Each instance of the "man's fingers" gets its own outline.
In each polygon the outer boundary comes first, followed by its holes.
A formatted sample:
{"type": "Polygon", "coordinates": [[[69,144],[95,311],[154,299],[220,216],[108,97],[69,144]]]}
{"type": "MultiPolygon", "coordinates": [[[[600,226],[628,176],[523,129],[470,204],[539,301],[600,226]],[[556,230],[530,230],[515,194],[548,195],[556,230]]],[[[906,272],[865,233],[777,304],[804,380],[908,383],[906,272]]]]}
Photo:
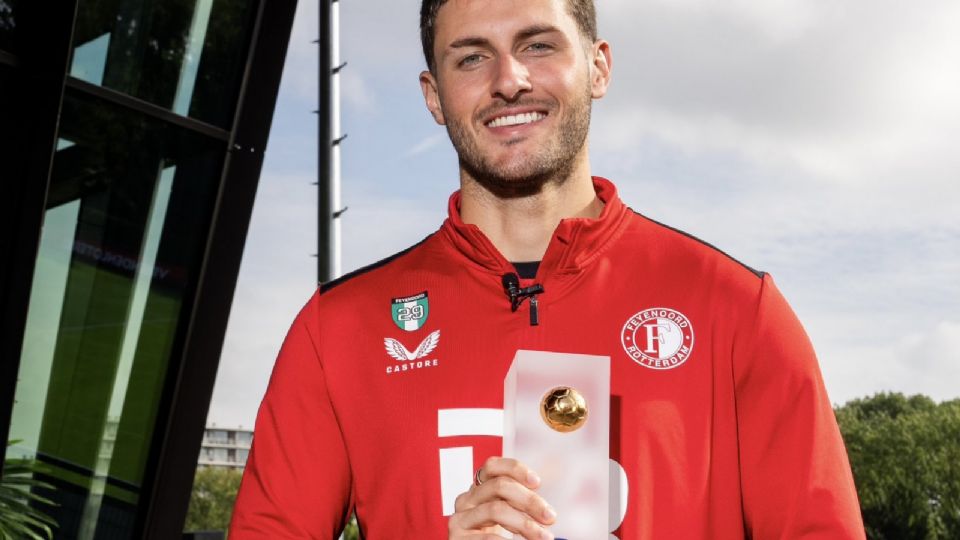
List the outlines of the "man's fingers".
{"type": "Polygon", "coordinates": [[[474,490],[472,487],[469,491],[462,493],[457,496],[455,500],[454,505],[455,512],[459,512],[464,511],[472,507],[469,502],[470,496],[474,490]]]}
{"type": "MultiPolygon", "coordinates": [[[[455,504],[455,513],[449,520],[450,538],[459,538],[464,533],[475,535],[479,533],[486,535],[497,525],[527,540],[553,540],[553,536],[545,527],[555,522],[556,513],[534,490],[540,486],[540,478],[531,470],[520,462],[509,458],[494,457],[488,459],[476,473],[474,485],[466,492],[457,497],[455,504]]],[[[478,537],[470,536],[471,540],[478,537]]]]}
{"type": "Polygon", "coordinates": [[[481,501],[491,501],[499,499],[505,502],[515,509],[526,514],[541,523],[549,525],[554,522],[556,514],[546,501],[535,492],[510,477],[500,476],[489,481],[475,491],[476,498],[481,501]]]}
{"type": "Polygon", "coordinates": [[[527,514],[518,510],[504,500],[493,500],[479,505],[464,512],[456,514],[456,520],[455,527],[464,530],[477,530],[498,525],[511,532],[519,535],[526,540],[553,540],[554,536],[540,523],[527,514]]]}
{"type": "Polygon", "coordinates": [[[536,473],[523,464],[514,459],[499,457],[490,457],[485,462],[478,472],[477,478],[482,484],[494,477],[501,476],[509,476],[527,487],[531,489],[536,489],[540,483],[540,478],[536,473]]]}
{"type": "Polygon", "coordinates": [[[490,457],[478,471],[477,477],[480,481],[480,485],[471,487],[469,491],[457,499],[455,506],[457,511],[469,509],[494,500],[504,500],[515,509],[528,515],[543,524],[552,524],[556,517],[554,510],[534,490],[540,485],[540,480],[536,473],[520,462],[512,458],[490,457]]]}
{"type": "Polygon", "coordinates": [[[497,501],[502,502],[516,510],[525,514],[545,525],[550,525],[555,521],[556,513],[548,503],[534,491],[521,484],[511,477],[505,476],[499,476],[486,481],[480,487],[472,486],[469,491],[458,496],[455,502],[455,512],[462,512],[470,510],[481,505],[497,501]]]}

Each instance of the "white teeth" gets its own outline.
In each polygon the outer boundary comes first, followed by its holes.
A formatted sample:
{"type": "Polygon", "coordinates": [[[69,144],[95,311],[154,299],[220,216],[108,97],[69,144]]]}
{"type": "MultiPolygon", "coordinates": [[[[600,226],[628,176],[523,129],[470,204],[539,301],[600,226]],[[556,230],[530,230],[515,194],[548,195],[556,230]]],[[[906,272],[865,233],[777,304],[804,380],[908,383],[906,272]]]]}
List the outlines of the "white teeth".
{"type": "Polygon", "coordinates": [[[525,124],[535,122],[543,119],[547,115],[537,112],[532,112],[515,115],[511,115],[499,117],[488,123],[487,125],[492,128],[525,124]]]}

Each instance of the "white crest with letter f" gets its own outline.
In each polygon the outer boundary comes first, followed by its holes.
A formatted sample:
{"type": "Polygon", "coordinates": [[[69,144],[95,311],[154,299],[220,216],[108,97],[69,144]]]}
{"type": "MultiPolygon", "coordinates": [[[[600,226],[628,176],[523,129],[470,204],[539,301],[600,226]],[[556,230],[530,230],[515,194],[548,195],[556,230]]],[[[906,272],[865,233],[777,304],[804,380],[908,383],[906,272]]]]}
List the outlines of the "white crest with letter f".
{"type": "Polygon", "coordinates": [[[645,326],[647,333],[647,347],[645,352],[655,354],[659,353],[659,346],[655,347],[655,345],[662,345],[666,343],[664,334],[670,332],[670,326],[666,324],[651,324],[645,326]]]}

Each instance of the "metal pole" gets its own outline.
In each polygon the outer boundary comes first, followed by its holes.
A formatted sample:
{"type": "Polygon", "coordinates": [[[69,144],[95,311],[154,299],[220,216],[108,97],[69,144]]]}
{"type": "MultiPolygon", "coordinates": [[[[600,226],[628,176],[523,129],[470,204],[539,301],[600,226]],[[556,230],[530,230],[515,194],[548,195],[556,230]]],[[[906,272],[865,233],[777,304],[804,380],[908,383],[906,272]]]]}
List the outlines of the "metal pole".
{"type": "MultiPolygon", "coordinates": [[[[345,65],[340,63],[339,46],[339,2],[335,0],[319,0],[320,4],[319,98],[318,117],[319,124],[318,185],[319,190],[318,221],[318,282],[322,283],[340,276],[342,272],[340,216],[347,209],[341,207],[340,174],[340,145],[345,138],[341,133],[340,114],[340,72],[345,65]]],[[[338,539],[343,540],[342,533],[338,539]]]]}
{"type": "Polygon", "coordinates": [[[341,275],[340,217],[342,213],[340,197],[340,156],[339,147],[345,136],[341,134],[339,101],[340,97],[339,73],[342,68],[339,57],[339,3],[335,0],[319,0],[319,85],[318,126],[318,244],[317,252],[318,268],[318,282],[323,283],[341,275]]]}
{"type": "Polygon", "coordinates": [[[333,278],[331,264],[330,249],[332,245],[332,215],[334,210],[333,201],[330,190],[333,176],[332,118],[332,79],[331,75],[332,65],[332,0],[319,0],[319,67],[318,71],[319,83],[317,116],[318,120],[318,239],[317,254],[318,268],[317,279],[320,284],[333,278]]]}
{"type": "Polygon", "coordinates": [[[341,223],[340,218],[346,210],[341,201],[341,144],[346,137],[342,130],[341,124],[340,95],[340,72],[346,64],[341,62],[340,53],[340,35],[339,0],[333,0],[331,7],[331,38],[332,42],[331,53],[333,67],[330,73],[332,89],[332,121],[333,147],[332,184],[330,191],[334,210],[331,217],[332,223],[331,258],[332,278],[339,277],[342,273],[341,251],[341,223]]]}

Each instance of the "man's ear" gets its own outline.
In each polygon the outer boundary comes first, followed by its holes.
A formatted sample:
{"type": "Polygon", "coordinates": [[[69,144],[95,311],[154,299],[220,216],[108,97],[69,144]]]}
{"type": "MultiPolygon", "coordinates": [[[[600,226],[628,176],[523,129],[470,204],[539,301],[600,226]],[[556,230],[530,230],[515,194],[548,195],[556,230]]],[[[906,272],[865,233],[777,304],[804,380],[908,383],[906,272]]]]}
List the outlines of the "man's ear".
{"type": "Polygon", "coordinates": [[[603,39],[599,39],[593,43],[592,50],[590,72],[591,81],[592,97],[596,99],[602,98],[606,93],[611,80],[612,60],[612,55],[609,43],[603,39]]]}
{"type": "Polygon", "coordinates": [[[422,71],[419,78],[426,106],[437,123],[441,125],[445,125],[445,121],[440,101],[436,79],[430,71],[422,71]]]}

